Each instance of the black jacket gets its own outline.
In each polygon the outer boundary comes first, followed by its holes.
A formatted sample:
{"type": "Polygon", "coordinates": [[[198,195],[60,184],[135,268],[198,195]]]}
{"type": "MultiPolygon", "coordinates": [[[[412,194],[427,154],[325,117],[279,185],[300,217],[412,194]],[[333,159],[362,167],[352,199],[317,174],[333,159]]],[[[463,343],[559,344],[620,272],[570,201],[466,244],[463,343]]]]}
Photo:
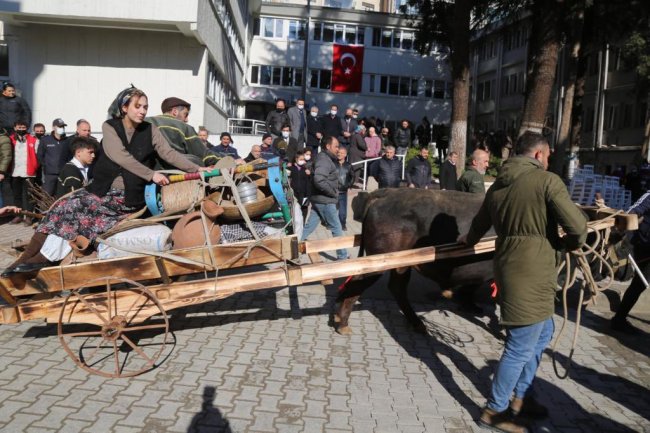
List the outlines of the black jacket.
{"type": "MultiPolygon", "coordinates": [[[[62,167],[66,162],[65,158],[69,156],[70,154],[67,143],[67,137],[62,137],[61,140],[57,140],[53,134],[51,134],[41,138],[37,152],[37,158],[39,163],[43,168],[44,175],[58,175],[62,167]]],[[[69,161],[71,157],[67,159],[69,161]]]]}
{"type": "Polygon", "coordinates": [[[335,156],[331,155],[328,151],[324,150],[316,155],[314,162],[314,169],[312,179],[312,194],[309,200],[313,203],[322,204],[334,204],[338,203],[339,181],[337,165],[338,163],[335,156]]]}
{"type": "Polygon", "coordinates": [[[303,200],[311,195],[311,176],[306,174],[306,170],[305,166],[300,167],[294,164],[288,168],[290,173],[290,185],[298,202],[301,206],[308,204],[303,200]]]}
{"type": "Polygon", "coordinates": [[[394,133],[394,143],[396,147],[407,148],[411,146],[412,142],[411,128],[404,129],[400,126],[394,133]]]}
{"type": "Polygon", "coordinates": [[[72,162],[68,162],[63,167],[59,175],[55,197],[58,198],[68,193],[85,187],[83,174],[79,168],[72,162]]]}
{"type": "Polygon", "coordinates": [[[457,190],[456,166],[452,164],[449,160],[445,160],[440,169],[439,179],[440,181],[440,190],[457,190]]]}
{"type": "Polygon", "coordinates": [[[343,193],[347,191],[353,184],[354,178],[354,173],[352,165],[347,162],[342,163],[344,164],[337,163],[338,174],[339,180],[339,193],[343,193]]]}
{"type": "Polygon", "coordinates": [[[290,125],[288,114],[284,111],[279,113],[275,109],[268,113],[266,120],[266,125],[267,131],[275,137],[281,136],[281,130],[283,125],[290,125]]]}
{"type": "Polygon", "coordinates": [[[273,140],[272,146],[278,153],[280,157],[290,163],[292,164],[297,151],[303,149],[299,145],[296,139],[292,137],[285,139],[283,137],[279,137],[273,140]]]}
{"type": "Polygon", "coordinates": [[[396,188],[400,186],[402,165],[401,160],[396,157],[390,160],[383,156],[375,165],[376,167],[376,178],[380,188],[396,188]]]}
{"type": "Polygon", "coordinates": [[[18,96],[10,98],[0,95],[0,127],[5,129],[8,131],[12,131],[14,126],[14,121],[21,120],[25,121],[29,128],[31,127],[32,117],[31,109],[26,101],[22,97],[18,96]]]}
{"type": "Polygon", "coordinates": [[[317,117],[312,117],[310,114],[307,118],[307,145],[312,147],[316,147],[320,146],[320,139],[316,138],[316,133],[320,133],[323,134],[323,126],[321,120],[317,117]]]}
{"type": "Polygon", "coordinates": [[[338,139],[339,136],[341,136],[343,131],[340,117],[336,116],[332,117],[329,113],[328,115],[321,117],[321,123],[323,136],[327,137],[328,136],[335,137],[338,139]]]}
{"type": "Polygon", "coordinates": [[[408,164],[405,171],[405,177],[408,185],[413,184],[416,188],[430,188],[432,184],[432,179],[431,166],[428,160],[423,159],[420,155],[418,155],[411,159],[408,164]]]}

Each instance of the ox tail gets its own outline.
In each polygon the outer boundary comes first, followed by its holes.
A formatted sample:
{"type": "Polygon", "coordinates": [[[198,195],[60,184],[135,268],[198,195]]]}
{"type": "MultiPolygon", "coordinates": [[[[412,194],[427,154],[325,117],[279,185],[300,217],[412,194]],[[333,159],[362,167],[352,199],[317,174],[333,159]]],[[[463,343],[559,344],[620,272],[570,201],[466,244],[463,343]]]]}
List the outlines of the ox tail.
{"type": "MultiPolygon", "coordinates": [[[[359,250],[357,257],[363,257],[365,253],[364,244],[364,225],[365,225],[362,220],[362,226],[361,239],[360,243],[359,250]]],[[[350,276],[346,278],[346,280],[338,287],[338,291],[340,292],[344,291],[347,285],[353,278],[353,276],[350,276]]]]}

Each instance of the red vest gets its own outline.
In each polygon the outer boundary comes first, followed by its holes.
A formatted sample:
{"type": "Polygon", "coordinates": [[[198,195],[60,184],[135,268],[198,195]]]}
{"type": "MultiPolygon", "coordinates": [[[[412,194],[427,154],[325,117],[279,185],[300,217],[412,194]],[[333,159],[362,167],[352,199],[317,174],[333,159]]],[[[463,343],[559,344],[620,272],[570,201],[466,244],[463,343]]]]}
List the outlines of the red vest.
{"type": "MultiPolygon", "coordinates": [[[[39,141],[36,137],[28,133],[24,136],[27,146],[27,176],[35,176],[39,165],[37,160],[36,151],[36,143],[39,141]]],[[[15,157],[16,133],[11,133],[10,138],[11,142],[14,149],[14,159],[15,157]]]]}

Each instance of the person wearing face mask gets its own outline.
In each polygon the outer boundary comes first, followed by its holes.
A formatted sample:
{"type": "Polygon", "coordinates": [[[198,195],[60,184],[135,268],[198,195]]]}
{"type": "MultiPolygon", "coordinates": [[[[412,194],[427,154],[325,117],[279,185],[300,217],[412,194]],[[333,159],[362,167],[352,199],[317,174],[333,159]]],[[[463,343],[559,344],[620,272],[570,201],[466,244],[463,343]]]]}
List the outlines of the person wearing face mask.
{"type": "Polygon", "coordinates": [[[284,124],[281,129],[281,136],[275,139],[273,143],[273,147],[278,151],[280,155],[288,163],[288,167],[292,165],[297,151],[303,150],[303,146],[299,145],[297,140],[291,136],[291,126],[288,124],[284,124]]]}
{"type": "Polygon", "coordinates": [[[46,135],[46,128],[44,124],[40,123],[36,123],[33,127],[33,135],[40,140],[46,135]]]}
{"type": "Polygon", "coordinates": [[[6,81],[2,83],[2,92],[0,96],[0,128],[3,128],[9,132],[12,132],[15,121],[20,120],[25,121],[28,126],[31,125],[32,117],[31,109],[28,103],[21,97],[16,95],[16,87],[10,82],[6,81]]]}
{"type": "Polygon", "coordinates": [[[307,147],[303,150],[304,154],[304,158],[306,162],[306,168],[310,170],[314,169],[313,168],[313,158],[314,152],[308,147],[307,147]]]}
{"type": "MultiPolygon", "coordinates": [[[[20,120],[15,122],[13,127],[14,131],[9,137],[12,145],[14,153],[12,175],[12,188],[14,196],[14,203],[27,211],[33,211],[33,203],[29,200],[27,179],[35,177],[38,168],[37,153],[39,145],[38,139],[32,135],[28,133],[28,129],[26,122],[20,120]]],[[[24,220],[22,216],[18,215],[10,223],[17,224],[24,220]]],[[[24,221],[26,225],[31,225],[32,221],[30,217],[24,221]]]]}
{"type": "Polygon", "coordinates": [[[319,117],[319,108],[316,106],[312,106],[310,110],[310,114],[307,118],[307,147],[305,148],[311,149],[312,153],[314,154],[318,153],[318,148],[320,147],[320,143],[323,136],[323,129],[321,121],[319,117]]]}
{"type": "Polygon", "coordinates": [[[340,145],[349,148],[352,135],[353,135],[358,125],[358,121],[353,117],[353,112],[352,108],[347,108],[343,119],[341,119],[341,124],[342,132],[339,138],[340,145]]]}
{"type": "Polygon", "coordinates": [[[323,137],[333,137],[337,138],[343,134],[342,121],[338,114],[338,107],[336,104],[332,104],[328,115],[326,115],[321,118],[322,134],[323,137]]]}
{"type": "Polygon", "coordinates": [[[311,171],[307,167],[303,151],[297,151],[294,158],[293,163],[289,168],[290,185],[294,193],[294,197],[300,205],[303,221],[304,223],[306,221],[309,205],[309,201],[308,201],[311,191],[311,171]]]}
{"type": "Polygon", "coordinates": [[[61,161],[65,161],[65,156],[69,154],[69,150],[65,142],[66,138],[66,134],[65,127],[68,125],[60,118],[56,118],[52,124],[52,134],[45,136],[40,141],[37,154],[38,162],[43,168],[43,187],[46,192],[52,196],[55,194],[56,189],[61,167],[61,161]]]}
{"type": "Polygon", "coordinates": [[[281,137],[281,132],[282,126],[290,123],[289,118],[285,110],[286,108],[286,103],[284,99],[277,99],[276,104],[276,109],[268,113],[266,120],[266,128],[268,133],[272,134],[274,138],[281,137]]]}
{"type": "Polygon", "coordinates": [[[299,146],[304,147],[307,141],[308,136],[307,117],[305,109],[304,99],[298,99],[295,106],[290,108],[287,113],[289,119],[289,123],[291,127],[291,136],[297,140],[299,146]]]}

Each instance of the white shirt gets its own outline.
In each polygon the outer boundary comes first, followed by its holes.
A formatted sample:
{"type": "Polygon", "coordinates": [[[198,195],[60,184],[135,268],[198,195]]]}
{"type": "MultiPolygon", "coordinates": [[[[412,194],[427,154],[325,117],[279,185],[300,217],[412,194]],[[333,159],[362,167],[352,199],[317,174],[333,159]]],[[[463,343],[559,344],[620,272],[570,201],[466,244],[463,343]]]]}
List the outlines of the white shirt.
{"type": "Polygon", "coordinates": [[[73,157],[71,161],[77,168],[79,168],[82,175],[84,179],[84,184],[88,184],[88,172],[89,168],[90,167],[86,166],[75,157],[73,157]]]}

